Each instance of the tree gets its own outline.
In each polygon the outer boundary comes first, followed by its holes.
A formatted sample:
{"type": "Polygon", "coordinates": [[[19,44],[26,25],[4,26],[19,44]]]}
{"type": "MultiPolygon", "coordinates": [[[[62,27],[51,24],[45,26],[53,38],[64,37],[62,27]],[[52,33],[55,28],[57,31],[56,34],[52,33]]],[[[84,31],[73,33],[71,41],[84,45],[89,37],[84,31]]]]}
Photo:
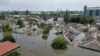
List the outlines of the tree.
{"type": "Polygon", "coordinates": [[[49,33],[52,28],[52,26],[48,25],[50,26],[48,26],[44,29],[43,34],[49,34],[49,33]]]}
{"type": "Polygon", "coordinates": [[[17,20],[17,26],[18,24],[20,28],[24,27],[24,24],[22,20],[20,19],[17,20]]]}
{"type": "Polygon", "coordinates": [[[8,29],[12,29],[7,26],[3,26],[3,39],[2,37],[1,42],[8,41],[16,43],[14,42],[16,42],[15,37],[14,39],[11,32],[12,31],[8,29]]]}
{"type": "Polygon", "coordinates": [[[4,37],[1,41],[4,42],[5,41],[9,41],[15,43],[16,42],[15,37],[14,39],[12,35],[7,35],[5,36],[4,37]]]}
{"type": "Polygon", "coordinates": [[[53,15],[54,19],[52,20],[57,21],[59,16],[60,16],[60,12],[58,10],[57,13],[53,15]]]}
{"type": "Polygon", "coordinates": [[[5,19],[5,14],[3,13],[0,14],[0,18],[1,20],[5,19]]]}
{"type": "Polygon", "coordinates": [[[43,20],[47,21],[48,16],[47,13],[43,12],[42,12],[40,16],[43,20]]]}
{"type": "Polygon", "coordinates": [[[46,41],[48,37],[48,34],[43,34],[42,37],[43,40],[45,40],[45,49],[46,47],[46,41]]]}
{"type": "Polygon", "coordinates": [[[51,48],[58,49],[66,49],[67,47],[67,41],[64,39],[60,37],[58,37],[54,39],[51,45],[53,47],[51,48]]]}
{"type": "Polygon", "coordinates": [[[27,14],[25,15],[29,15],[29,11],[27,9],[25,13],[27,14]]]}
{"type": "Polygon", "coordinates": [[[18,11],[14,11],[14,14],[17,15],[20,13],[18,11]]]}
{"type": "Polygon", "coordinates": [[[43,34],[42,37],[42,39],[46,40],[48,37],[48,35],[47,34],[43,34]]]}
{"type": "Polygon", "coordinates": [[[2,28],[3,32],[12,31],[12,30],[9,24],[6,24],[2,26],[2,28]]]}
{"type": "Polygon", "coordinates": [[[57,21],[57,16],[55,16],[53,20],[53,21],[57,21]]]}
{"type": "Polygon", "coordinates": [[[1,42],[8,41],[16,43],[14,42],[16,42],[11,33],[12,29],[10,28],[9,24],[6,24],[2,26],[3,34],[3,40],[2,38],[1,42]]]}
{"type": "Polygon", "coordinates": [[[92,24],[94,22],[94,18],[90,17],[88,18],[87,19],[88,22],[86,23],[92,24]]]}
{"type": "Polygon", "coordinates": [[[75,16],[71,16],[70,21],[70,22],[79,23],[82,17],[79,15],[75,16]]]}
{"type": "Polygon", "coordinates": [[[63,34],[63,31],[59,31],[55,33],[56,35],[63,34]]]}
{"type": "Polygon", "coordinates": [[[64,22],[67,23],[69,22],[69,13],[66,9],[66,11],[64,15],[64,22]]]}
{"type": "Polygon", "coordinates": [[[82,16],[81,15],[80,23],[82,24],[86,24],[87,22],[87,21],[86,17],[82,16]]]}

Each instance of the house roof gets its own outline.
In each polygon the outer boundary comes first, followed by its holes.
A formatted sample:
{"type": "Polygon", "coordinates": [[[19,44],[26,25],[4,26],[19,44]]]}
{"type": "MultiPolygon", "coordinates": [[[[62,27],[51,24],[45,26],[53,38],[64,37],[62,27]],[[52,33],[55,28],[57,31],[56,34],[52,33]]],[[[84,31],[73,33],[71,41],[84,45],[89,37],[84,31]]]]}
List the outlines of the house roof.
{"type": "Polygon", "coordinates": [[[11,51],[16,50],[14,49],[20,48],[18,47],[20,46],[15,43],[11,43],[13,42],[5,41],[7,42],[0,43],[0,56],[2,56],[10,52],[11,51]]]}

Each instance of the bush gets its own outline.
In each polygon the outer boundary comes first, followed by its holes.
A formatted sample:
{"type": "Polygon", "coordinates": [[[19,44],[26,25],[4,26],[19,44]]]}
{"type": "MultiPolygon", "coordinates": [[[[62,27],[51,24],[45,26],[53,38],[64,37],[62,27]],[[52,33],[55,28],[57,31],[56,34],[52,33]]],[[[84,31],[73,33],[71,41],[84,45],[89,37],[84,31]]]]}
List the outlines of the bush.
{"type": "Polygon", "coordinates": [[[67,41],[64,39],[60,37],[57,38],[55,38],[52,43],[52,45],[51,43],[52,48],[57,49],[66,49],[67,47],[67,41]]]}
{"type": "Polygon", "coordinates": [[[59,32],[54,33],[57,35],[62,34],[63,34],[63,31],[59,32]]]}
{"type": "Polygon", "coordinates": [[[45,28],[43,32],[43,34],[49,34],[49,33],[52,28],[52,26],[49,26],[45,28]]]}
{"type": "Polygon", "coordinates": [[[31,31],[30,33],[26,34],[30,36],[31,35],[32,35],[31,31]]]}
{"type": "Polygon", "coordinates": [[[17,25],[21,26],[20,27],[20,28],[24,27],[24,24],[22,20],[20,19],[17,20],[17,25]]]}
{"type": "Polygon", "coordinates": [[[10,53],[6,56],[21,56],[19,52],[15,51],[10,53]]]}
{"type": "Polygon", "coordinates": [[[12,31],[12,30],[8,24],[6,24],[2,26],[3,33],[4,32],[8,31],[12,31]]]}
{"type": "Polygon", "coordinates": [[[48,37],[48,35],[47,34],[43,34],[42,37],[42,39],[46,40],[48,37]]]}

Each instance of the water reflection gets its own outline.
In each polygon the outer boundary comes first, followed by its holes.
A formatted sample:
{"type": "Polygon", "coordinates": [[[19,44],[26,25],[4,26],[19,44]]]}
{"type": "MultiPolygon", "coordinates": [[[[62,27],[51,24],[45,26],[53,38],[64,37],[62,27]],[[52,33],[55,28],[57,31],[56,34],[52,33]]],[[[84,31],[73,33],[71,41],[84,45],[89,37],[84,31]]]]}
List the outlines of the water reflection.
{"type": "Polygon", "coordinates": [[[65,54],[67,50],[53,50],[56,55],[59,56],[63,56],[63,54],[65,54]]]}

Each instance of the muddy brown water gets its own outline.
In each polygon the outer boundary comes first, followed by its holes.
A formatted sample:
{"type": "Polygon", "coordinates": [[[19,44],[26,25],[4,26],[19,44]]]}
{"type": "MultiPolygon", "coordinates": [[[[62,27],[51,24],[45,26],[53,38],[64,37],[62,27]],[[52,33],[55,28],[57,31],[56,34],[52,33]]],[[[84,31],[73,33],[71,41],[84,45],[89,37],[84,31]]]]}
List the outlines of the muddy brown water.
{"type": "Polygon", "coordinates": [[[17,34],[13,33],[14,38],[16,39],[18,45],[19,44],[20,45],[21,55],[22,56],[100,56],[100,53],[98,52],[93,51],[85,49],[80,48],[75,46],[76,47],[68,45],[68,49],[64,50],[56,50],[52,49],[51,44],[52,40],[56,38],[56,37],[55,33],[54,35],[55,29],[52,29],[49,36],[47,40],[44,40],[41,38],[42,34],[41,35],[33,36],[28,36],[24,34],[17,34]]]}

